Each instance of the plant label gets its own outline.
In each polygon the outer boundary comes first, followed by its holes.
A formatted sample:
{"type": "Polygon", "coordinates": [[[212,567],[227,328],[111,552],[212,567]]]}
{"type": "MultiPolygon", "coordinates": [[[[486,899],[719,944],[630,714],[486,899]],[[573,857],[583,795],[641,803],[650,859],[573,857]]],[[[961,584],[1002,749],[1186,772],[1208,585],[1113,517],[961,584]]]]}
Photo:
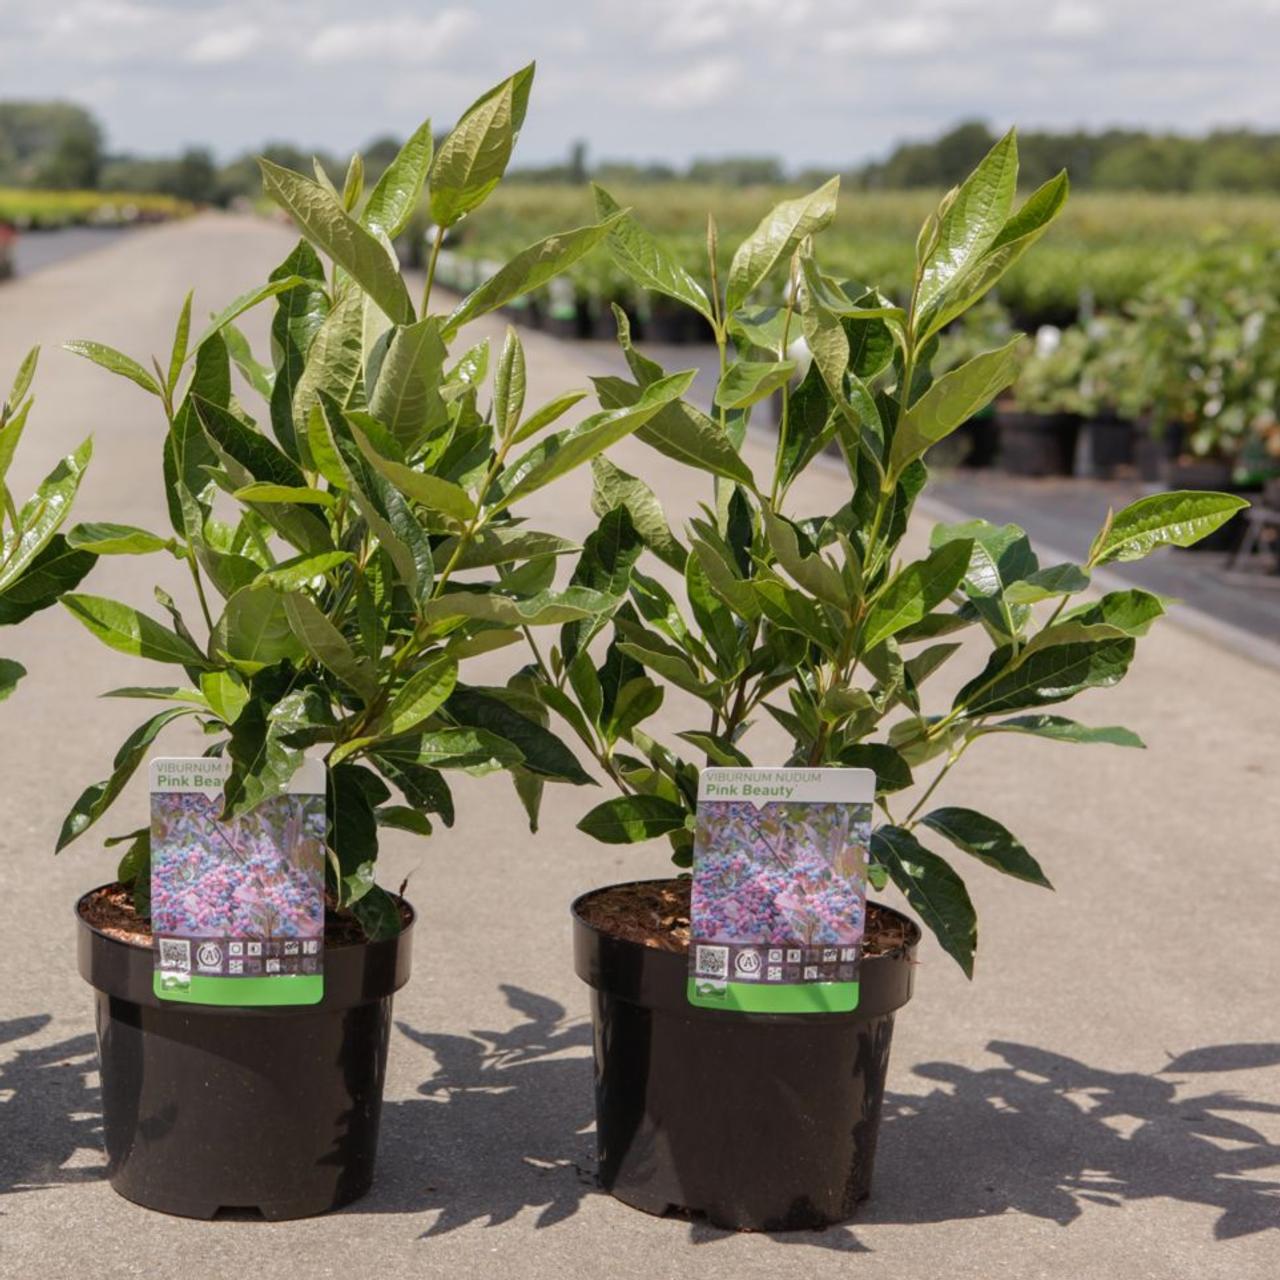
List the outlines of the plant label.
{"type": "Polygon", "coordinates": [[[688,1000],[704,1008],[761,1013],[828,1013],[852,1011],[858,1004],[858,969],[864,927],[866,882],[875,776],[871,770],[835,768],[704,768],[700,776],[693,867],[688,1000]]]}
{"type": "Polygon", "coordinates": [[[151,903],[155,953],[154,990],[159,999],[220,1006],[271,1006],[316,1004],[322,999],[326,814],[324,762],[308,759],[292,778],[287,792],[268,798],[250,812],[230,821],[221,820],[223,786],[232,766],[226,758],[159,758],[150,762],[151,818],[151,903]]]}

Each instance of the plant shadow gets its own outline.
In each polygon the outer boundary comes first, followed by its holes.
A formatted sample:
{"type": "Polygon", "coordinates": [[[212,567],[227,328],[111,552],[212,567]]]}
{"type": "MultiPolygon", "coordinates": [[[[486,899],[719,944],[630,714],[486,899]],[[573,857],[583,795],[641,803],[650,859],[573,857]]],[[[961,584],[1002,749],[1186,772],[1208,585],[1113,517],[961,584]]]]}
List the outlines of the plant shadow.
{"type": "Polygon", "coordinates": [[[0,1022],[0,1196],[58,1185],[96,1181],[104,1177],[99,1089],[91,1080],[98,1070],[95,1037],[86,1033],[52,1044],[22,1045],[16,1043],[38,1035],[51,1021],[50,1015],[42,1014],[0,1022]]]}
{"type": "MultiPolygon", "coordinates": [[[[1214,1237],[1223,1241],[1280,1225],[1280,1104],[1215,1086],[1221,1074],[1280,1068],[1280,1044],[1222,1044],[1187,1051],[1152,1073],[1108,1071],[1035,1046],[994,1040],[986,1049],[998,1062],[985,1068],[927,1061],[912,1068],[925,1091],[887,1094],[873,1194],[849,1225],[824,1231],[774,1234],[771,1241],[848,1253],[868,1252],[865,1227],[963,1220],[1016,1212],[1069,1226],[1087,1211],[1162,1197],[1215,1209],[1214,1237]]],[[[388,1104],[383,1113],[381,1173],[372,1194],[349,1212],[436,1214],[424,1237],[439,1236],[469,1224],[500,1225],[533,1208],[540,1229],[570,1218],[596,1189],[589,1022],[568,1017],[560,1003],[514,986],[501,988],[518,1020],[510,1028],[453,1035],[424,1032],[399,1022],[400,1033],[435,1056],[436,1069],[419,1087],[420,1098],[388,1104]]],[[[732,1235],[695,1218],[687,1224],[689,1243],[710,1245],[732,1235]]]]}
{"type": "Polygon", "coordinates": [[[590,1021],[569,1017],[559,1002],[505,983],[501,989],[518,1021],[506,1030],[476,1030],[468,1036],[429,1032],[398,1022],[400,1034],[435,1056],[436,1070],[417,1088],[421,1098],[384,1104],[380,1137],[379,1174],[372,1192],[350,1212],[397,1213],[438,1212],[425,1237],[440,1235],[477,1221],[493,1227],[511,1220],[527,1207],[539,1210],[534,1226],[546,1228],[573,1215],[584,1197],[594,1190],[593,1100],[590,1021]]]}
{"type": "Polygon", "coordinates": [[[1280,1043],[1205,1046],[1179,1055],[1154,1072],[1115,1072],[1089,1066],[1064,1054],[1017,1043],[993,1041],[986,1047],[1002,1064],[978,1069],[947,1062],[917,1063],[912,1074],[936,1085],[925,1095],[891,1094],[887,1098],[874,1193],[858,1215],[858,1223],[914,1224],[974,1218],[1016,1211],[1069,1226],[1091,1205],[1113,1208],[1159,1197],[1218,1210],[1212,1234],[1220,1241],[1280,1227],[1280,1105],[1216,1086],[1223,1073],[1280,1067],[1280,1043]],[[1269,1115],[1271,1136],[1255,1126],[1269,1115]]]}

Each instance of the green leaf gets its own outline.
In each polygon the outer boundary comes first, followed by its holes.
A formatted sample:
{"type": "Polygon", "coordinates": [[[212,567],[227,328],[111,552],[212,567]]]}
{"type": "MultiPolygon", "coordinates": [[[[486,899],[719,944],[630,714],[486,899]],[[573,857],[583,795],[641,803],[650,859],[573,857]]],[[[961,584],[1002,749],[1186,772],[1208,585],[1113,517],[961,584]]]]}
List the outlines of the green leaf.
{"type": "Polygon", "coordinates": [[[954,807],[941,807],[923,816],[920,821],[984,863],[1012,877],[1052,889],[1052,885],[1030,853],[1003,825],[988,816],[966,808],[954,807]]]}
{"type": "Polygon", "coordinates": [[[195,344],[193,350],[197,356],[207,343],[219,336],[224,327],[244,313],[264,301],[302,285],[310,285],[310,281],[298,276],[280,275],[274,273],[267,283],[255,287],[241,295],[213,317],[195,344]]]}
{"type": "Polygon", "coordinates": [[[1217,529],[1238,512],[1249,505],[1245,499],[1224,493],[1193,491],[1173,491],[1142,498],[1121,510],[1103,529],[1091,548],[1088,563],[1089,567],[1115,561],[1130,561],[1143,558],[1161,545],[1189,547],[1217,529]]]}
{"type": "Polygon", "coordinates": [[[423,766],[433,768],[459,768],[488,770],[521,764],[524,758],[518,748],[510,741],[483,730],[466,727],[442,729],[385,743],[378,748],[378,758],[397,766],[423,766]]]}
{"type": "Polygon", "coordinates": [[[121,652],[157,661],[202,668],[210,667],[208,661],[190,642],[151,618],[128,606],[105,598],[83,594],[70,593],[63,596],[61,603],[97,637],[110,647],[121,652]]]}
{"type": "Polygon", "coordinates": [[[537,288],[565,270],[587,254],[609,234],[615,224],[611,219],[601,223],[577,228],[548,237],[519,252],[494,275],[466,296],[445,321],[441,332],[446,339],[452,337],[463,325],[504,305],[513,299],[537,288]]]}
{"type": "Polygon", "coordinates": [[[571,751],[553,734],[536,721],[521,714],[495,693],[467,688],[456,690],[449,698],[445,710],[459,725],[487,731],[520,749],[523,769],[541,777],[581,785],[595,785],[594,781],[583,769],[571,751]]]}
{"type": "Polygon", "coordinates": [[[151,718],[132,732],[115,755],[111,774],[108,778],[85,789],[72,806],[62,824],[55,851],[59,852],[97,821],[113,803],[133,775],[160,731],[171,722],[183,716],[196,713],[195,707],[169,708],[151,718]]]}
{"type": "Polygon", "coordinates": [[[642,426],[664,407],[682,396],[692,383],[695,370],[671,375],[649,386],[632,406],[608,410],[591,416],[575,426],[546,437],[509,466],[496,481],[490,505],[496,511],[537,490],[589,460],[642,426]]]}
{"type": "Polygon", "coordinates": [[[3,408],[0,408],[0,414],[16,410],[28,393],[34,377],[38,362],[40,350],[39,346],[34,346],[27,353],[20,364],[8,395],[3,402],[3,408]]]}
{"type": "Polygon", "coordinates": [[[173,541],[134,526],[96,522],[78,524],[69,530],[66,536],[67,545],[73,549],[88,551],[96,555],[113,554],[146,554],[170,548],[173,541]]]}
{"type": "Polygon", "coordinates": [[[1081,605],[1063,615],[1062,621],[1074,621],[1087,625],[1107,625],[1136,637],[1146,634],[1153,622],[1165,613],[1165,602],[1160,596],[1135,588],[1123,591],[1110,592],[1094,603],[1081,605]]]}
{"type": "Polygon", "coordinates": [[[515,430],[522,412],[526,387],[526,363],[523,347],[513,326],[508,325],[495,373],[493,396],[494,422],[500,439],[505,439],[515,430]]]}
{"type": "Polygon", "coordinates": [[[611,612],[617,605],[616,599],[582,588],[570,587],[562,591],[544,591],[525,599],[519,599],[494,593],[465,591],[450,592],[431,601],[424,607],[423,616],[429,621],[463,617],[515,627],[560,624],[611,612]]]}
{"type": "Polygon", "coordinates": [[[930,540],[931,547],[938,547],[954,540],[969,540],[972,544],[971,558],[962,586],[982,620],[999,635],[1012,638],[1020,633],[1029,615],[1028,609],[1010,599],[1009,590],[1013,585],[1033,577],[1039,570],[1038,560],[1024,530],[1013,523],[998,527],[981,519],[934,527],[930,540]]]}
{"type": "MultiPolygon", "coordinates": [[[[664,408],[637,431],[637,438],[664,455],[682,463],[742,483],[754,492],[756,487],[753,475],[728,436],[713,419],[694,406],[682,400],[677,400],[664,408]]],[[[598,377],[592,379],[601,403],[607,409],[638,403],[645,389],[620,378],[598,377]]]]}
{"type": "Polygon", "coordinates": [[[330,396],[342,407],[359,407],[363,402],[363,298],[357,290],[349,290],[324,318],[309,345],[305,359],[295,380],[292,397],[292,420],[295,437],[305,441],[309,452],[316,470],[337,487],[346,487],[340,473],[336,478],[332,467],[324,465],[323,437],[317,442],[311,430],[322,392],[330,396]]]}
{"type": "Polygon", "coordinates": [[[456,684],[458,670],[456,660],[447,654],[436,654],[410,676],[397,692],[388,709],[390,720],[389,735],[398,735],[407,733],[438,710],[452,694],[456,684]]]}
{"type": "Polygon", "coordinates": [[[755,362],[739,360],[729,366],[717,386],[714,399],[715,404],[727,409],[742,409],[752,406],[787,384],[796,370],[796,362],[791,360],[776,362],[755,362]]]}
{"type": "Polygon", "coordinates": [[[232,727],[227,753],[232,762],[232,771],[225,785],[222,820],[229,820],[248,812],[265,800],[286,792],[291,779],[303,762],[305,746],[317,730],[332,733],[332,718],[328,695],[318,688],[311,686],[286,693],[276,701],[268,702],[261,696],[251,697],[232,727]]]}
{"type": "Polygon", "coordinates": [[[577,825],[578,829],[604,843],[617,844],[635,843],[683,829],[687,812],[683,805],[658,796],[646,795],[627,795],[608,800],[590,810],[577,825]]]}
{"type": "Polygon", "coordinates": [[[354,439],[364,457],[371,467],[388,481],[405,497],[431,510],[439,511],[458,521],[468,521],[476,514],[475,504],[465,490],[447,479],[415,469],[380,453],[368,436],[359,415],[347,415],[354,439]]]}
{"type": "Polygon", "coordinates": [[[189,290],[185,298],[180,313],[171,350],[170,361],[165,382],[165,387],[169,395],[173,395],[186,360],[190,326],[193,291],[189,290]]]}
{"type": "Polygon", "coordinates": [[[281,446],[290,457],[311,469],[311,461],[305,437],[305,417],[294,413],[295,394],[314,340],[330,310],[323,265],[309,243],[303,238],[284,262],[272,272],[271,281],[296,277],[306,282],[279,294],[271,326],[271,337],[276,356],[276,372],[270,398],[270,412],[273,432],[281,446]]]}
{"type": "Polygon", "coordinates": [[[559,418],[587,395],[586,391],[573,390],[555,397],[541,406],[521,424],[512,439],[513,443],[519,443],[530,438],[559,418]]]}
{"type": "Polygon", "coordinates": [[[369,663],[356,655],[343,635],[309,597],[301,593],[291,592],[279,597],[290,629],[307,653],[347,684],[368,703],[378,692],[377,677],[369,663]]]}
{"type": "Polygon", "coordinates": [[[305,236],[351,276],[394,323],[411,324],[414,318],[413,307],[393,255],[377,238],[352,218],[333,195],[315,182],[260,157],[258,164],[262,170],[264,193],[288,212],[305,236]]]}
{"type": "Polygon", "coordinates": [[[242,501],[265,503],[289,503],[332,507],[336,500],[330,492],[304,486],[291,486],[260,482],[255,482],[234,491],[233,496],[242,501]]]}
{"type": "Polygon", "coordinates": [[[50,544],[57,530],[66,519],[92,453],[92,440],[88,437],[73,453],[63,458],[39,485],[34,495],[25,503],[9,536],[0,540],[0,594],[7,592],[50,544]]]}
{"type": "Polygon", "coordinates": [[[884,640],[922,619],[947,598],[959,585],[969,565],[972,544],[962,539],[940,546],[924,560],[909,565],[891,580],[870,609],[864,624],[861,642],[864,652],[873,649],[884,640]]]}
{"type": "Polygon", "coordinates": [[[972,978],[977,938],[976,916],[963,881],[943,859],[923,847],[910,832],[896,826],[884,826],[873,832],[871,852],[874,860],[887,869],[895,885],[903,892],[908,902],[935,935],[945,951],[960,965],[967,977],[972,978]]]}
{"type": "Polygon", "coordinates": [[[0,702],[6,700],[13,692],[19,680],[27,674],[26,669],[19,663],[13,660],[0,658],[0,702]]]}
{"type": "Polygon", "coordinates": [[[821,187],[806,195],[779,203],[736,250],[729,271],[726,292],[726,315],[737,311],[750,294],[761,284],[778,262],[787,262],[804,239],[827,226],[835,214],[839,185],[839,177],[834,177],[821,187]]]}
{"type": "Polygon", "coordinates": [[[917,341],[924,342],[969,308],[991,289],[1049,227],[1065,205],[1069,190],[1068,174],[1064,170],[1038,188],[1006,222],[989,249],[967,270],[955,277],[918,330],[917,341]]]}
{"type": "Polygon", "coordinates": [[[671,531],[659,500],[645,482],[625,472],[602,454],[592,459],[593,486],[592,497],[592,511],[599,518],[616,507],[626,508],[636,531],[647,547],[672,568],[682,572],[688,554],[671,531]]]}
{"type": "Polygon", "coordinates": [[[128,379],[157,397],[162,397],[162,391],[154,376],[135,360],[113,348],[91,340],[73,340],[63,344],[65,350],[88,359],[106,370],[128,379]]]}
{"type": "Polygon", "coordinates": [[[1015,380],[1019,364],[1018,345],[1023,341],[1020,333],[997,350],[984,352],[936,380],[908,409],[895,431],[890,449],[889,468],[892,475],[900,475],[907,465],[968,420],[1015,380]]]}
{"type": "Polygon", "coordinates": [[[291,630],[280,594],[267,585],[256,584],[238,589],[227,601],[223,613],[215,625],[210,643],[212,652],[224,654],[242,665],[241,669],[251,673],[280,661],[301,658],[303,650],[291,630]]]}
{"type": "Polygon", "coordinates": [[[1029,604],[1048,598],[1074,594],[1086,589],[1090,581],[1089,575],[1078,566],[1070,563],[1063,563],[1036,571],[1024,579],[1011,583],[1004,592],[1004,599],[1012,604],[1029,604]]]}
{"type": "Polygon", "coordinates": [[[938,219],[937,232],[930,251],[920,264],[920,278],[915,301],[916,311],[927,311],[951,282],[979,260],[993,244],[1004,226],[1011,210],[1017,184],[1018,154],[1015,130],[1010,130],[992,148],[969,177],[945,200],[938,219]]]}
{"type": "MultiPolygon", "coordinates": [[[[642,288],[661,293],[685,304],[702,314],[710,323],[714,323],[712,307],[704,290],[658,240],[628,215],[616,224],[608,239],[608,248],[615,263],[631,280],[642,288]]],[[[620,212],[621,208],[609,193],[593,182],[596,215],[602,221],[620,212]]]]}
{"type": "Polygon", "coordinates": [[[1012,665],[1013,649],[1004,645],[992,654],[984,671],[963,687],[956,696],[955,706],[964,707],[969,716],[989,715],[997,712],[1037,707],[1063,701],[1088,688],[1113,686],[1124,676],[1133,657],[1135,643],[1132,638],[1111,636],[1098,640],[1081,640],[1042,648],[1012,665]]]}
{"type": "Polygon", "coordinates": [[[283,562],[261,573],[259,581],[279,591],[291,592],[302,590],[316,578],[327,574],[333,569],[354,559],[353,553],[345,551],[331,551],[313,555],[302,555],[283,562]]]}
{"type": "Polygon", "coordinates": [[[0,595],[0,625],[15,625],[35,613],[56,603],[60,596],[76,587],[97,561],[90,552],[70,550],[63,535],[55,534],[18,577],[0,595]]]}
{"type": "Polygon", "coordinates": [[[524,120],[535,69],[532,62],[485,93],[467,109],[441,145],[430,168],[430,205],[432,220],[439,226],[447,228],[480,205],[497,185],[505,171],[524,120]]]}
{"type": "Polygon", "coordinates": [[[795,528],[786,520],[765,507],[762,512],[769,544],[782,568],[802,587],[812,595],[842,610],[848,609],[850,596],[840,571],[817,551],[806,554],[802,552],[795,528]]]}
{"type": "Polygon", "coordinates": [[[250,694],[244,679],[235,671],[222,670],[202,673],[200,681],[201,694],[212,711],[228,726],[233,725],[249,701],[250,694]]]}
{"type": "Polygon", "coordinates": [[[455,571],[509,564],[517,561],[569,554],[582,550],[579,545],[553,534],[511,526],[495,525],[480,530],[465,544],[455,563],[453,559],[460,541],[454,536],[439,543],[435,553],[437,565],[442,566],[452,563],[455,571]]]}
{"type": "Polygon", "coordinates": [[[847,767],[870,769],[876,774],[876,794],[887,794],[906,789],[913,785],[913,776],[909,765],[896,749],[886,744],[870,743],[860,743],[843,749],[839,756],[840,764],[847,767]]]}
{"type": "Polygon", "coordinates": [[[407,452],[433,427],[443,425],[448,417],[439,390],[446,350],[440,335],[438,317],[427,316],[418,323],[395,329],[370,397],[369,410],[373,417],[390,431],[407,452]]]}
{"type": "Polygon", "coordinates": [[[430,836],[434,829],[428,817],[415,809],[400,805],[386,805],[375,810],[375,815],[378,825],[407,831],[424,836],[430,836]]]}
{"type": "Polygon", "coordinates": [[[419,203],[426,177],[431,165],[433,145],[432,123],[428,120],[419,126],[403,145],[395,158],[379,178],[370,195],[360,219],[366,227],[393,240],[404,231],[419,203]]]}
{"type": "Polygon", "coordinates": [[[1041,714],[1016,717],[983,727],[981,733],[1006,732],[1018,732],[1069,743],[1086,744],[1103,744],[1142,749],[1145,745],[1139,737],[1131,731],[1119,726],[1088,727],[1061,716],[1041,714]]]}

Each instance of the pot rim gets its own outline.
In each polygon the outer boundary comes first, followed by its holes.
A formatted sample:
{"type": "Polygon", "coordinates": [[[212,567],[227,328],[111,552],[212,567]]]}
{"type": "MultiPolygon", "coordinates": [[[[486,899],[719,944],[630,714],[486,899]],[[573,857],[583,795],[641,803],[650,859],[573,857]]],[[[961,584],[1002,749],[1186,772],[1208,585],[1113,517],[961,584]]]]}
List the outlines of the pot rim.
{"type": "MultiPolygon", "coordinates": [[[[570,918],[584,928],[615,945],[631,945],[647,951],[678,955],[687,961],[687,948],[677,953],[666,948],[647,947],[642,943],[610,933],[589,921],[582,913],[582,906],[590,899],[607,891],[641,885],[678,882],[679,876],[657,876],[605,884],[586,891],[575,897],[570,905],[570,918]]],[[[924,935],[918,923],[897,909],[875,899],[867,899],[868,903],[900,920],[908,927],[909,937],[902,947],[874,956],[864,957],[862,963],[903,958],[918,945],[924,935]]]]}

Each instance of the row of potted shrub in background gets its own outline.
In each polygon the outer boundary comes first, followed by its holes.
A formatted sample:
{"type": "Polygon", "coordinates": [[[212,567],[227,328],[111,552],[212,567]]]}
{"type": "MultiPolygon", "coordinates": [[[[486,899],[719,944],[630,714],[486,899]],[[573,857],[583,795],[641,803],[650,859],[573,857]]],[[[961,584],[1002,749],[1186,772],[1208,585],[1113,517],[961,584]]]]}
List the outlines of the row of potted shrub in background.
{"type": "MultiPolygon", "coordinates": [[[[1014,208],[1017,144],[1009,134],[930,218],[917,241],[917,283],[905,306],[824,272],[815,245],[836,210],[836,182],[775,208],[719,268],[713,221],[705,273],[697,279],[601,190],[597,221],[524,249],[443,314],[429,309],[445,230],[483,202],[502,176],[528,103],[532,66],[480,97],[435,152],[425,123],[370,192],[354,159],[342,191],[264,162],[264,184],[305,237],[278,269],[192,337],[190,297],[181,307],[171,355],[151,368],[97,342],[70,346],[150,394],[165,421],[161,462],[172,532],[101,523],[73,527],[40,588],[110,647],[181,669],[188,684],[114,691],[163,704],[121,746],[108,777],[86,789],[65,819],[59,849],[96,825],[170,723],[194,720],[231,764],[224,812],[240,814],[285,786],[308,752],[324,755],[328,771],[330,945],[320,1006],[250,1010],[164,1004],[153,995],[147,918],[149,830],[120,833],[118,881],[80,900],[80,969],[97,991],[105,1134],[112,1185],[144,1205],[203,1218],[230,1204],[280,1218],[320,1212],[359,1197],[371,1182],[393,994],[408,978],[413,910],[377,883],[378,830],[454,822],[449,770],[506,773],[535,824],[545,785],[591,781],[564,733],[618,794],[586,812],[581,828],[610,843],[666,838],[678,869],[689,865],[699,763],[748,764],[748,726],[766,714],[787,730],[791,764],[873,769],[883,823],[873,832],[871,881],[896,886],[947,954],[973,973],[977,919],[960,873],[938,845],[1028,883],[1049,885],[1033,855],[998,821],[967,807],[929,807],[935,788],[974,743],[993,734],[1138,747],[1127,729],[1086,726],[1045,708],[1121,680],[1164,602],[1138,589],[1079,601],[1096,566],[1202,537],[1242,505],[1229,495],[1166,494],[1141,501],[1108,520],[1083,564],[1040,565],[1024,533],[979,522],[934,529],[928,554],[904,565],[897,556],[927,473],[922,457],[1015,380],[1017,337],[933,376],[933,337],[986,294],[1053,221],[1067,194],[1061,175],[1014,208]],[[630,376],[594,379],[599,409],[567,429],[554,425],[585,393],[527,406],[525,352],[512,329],[492,365],[486,343],[449,353],[464,326],[546,282],[601,242],[635,283],[693,311],[712,333],[721,365],[711,414],[683,399],[693,373],[668,374],[618,332],[630,376]],[[168,553],[192,582],[199,622],[158,589],[163,618],[74,589],[84,556],[168,553]],[[609,447],[631,433],[666,458],[705,473],[711,502],[684,530],[672,530],[651,487],[605,458],[609,447]],[[520,520],[525,498],[590,463],[598,528],[581,547],[520,520]],[[436,234],[421,302],[415,304],[388,246],[426,189],[436,234]],[[804,469],[833,441],[847,464],[848,498],[826,513],[801,507],[804,469]],[[780,389],[783,403],[773,466],[760,476],[739,451],[753,408],[780,389]],[[926,712],[924,683],[977,650],[979,666],[948,704],[926,712]],[[258,362],[235,321],[245,309],[273,304],[271,363],[258,362]],[[517,644],[506,684],[475,683],[474,657],[517,644]],[[669,694],[692,726],[663,743],[651,720],[669,694]],[[793,389],[792,336],[803,334],[814,361],[793,389]],[[233,369],[259,399],[263,430],[232,391],[233,369]],[[555,585],[557,561],[576,557],[568,585],[555,585]],[[787,279],[787,304],[763,305],[787,279]]],[[[819,1226],[848,1216],[869,1185],[894,1013],[911,996],[918,925],[885,905],[870,913],[860,1009],[849,1015],[743,1015],[692,1008],[685,999],[688,879],[589,892],[574,904],[576,968],[593,990],[600,1181],[620,1199],[657,1213],[676,1206],[734,1228],[819,1226]]]]}

